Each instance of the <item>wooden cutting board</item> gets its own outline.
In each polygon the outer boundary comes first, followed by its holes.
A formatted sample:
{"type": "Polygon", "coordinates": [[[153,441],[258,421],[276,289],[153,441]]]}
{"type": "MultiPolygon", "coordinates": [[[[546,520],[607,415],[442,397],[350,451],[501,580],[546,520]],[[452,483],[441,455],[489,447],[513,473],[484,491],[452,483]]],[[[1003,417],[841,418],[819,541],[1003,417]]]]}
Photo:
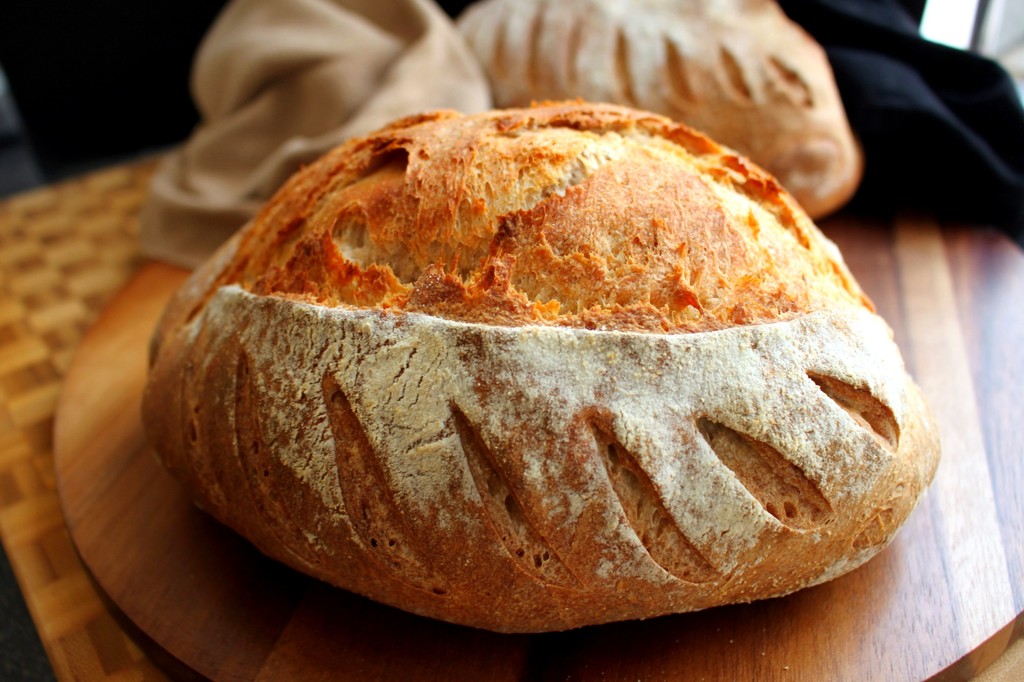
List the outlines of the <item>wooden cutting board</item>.
{"type": "Polygon", "coordinates": [[[72,539],[100,589],[147,644],[150,654],[180,675],[229,680],[408,679],[447,680],[652,680],[880,680],[963,679],[986,666],[1024,630],[1024,436],[1021,405],[1024,397],[1024,257],[1016,246],[996,234],[968,230],[943,232],[927,221],[905,220],[891,226],[845,219],[829,222],[826,228],[894,331],[910,370],[929,398],[941,428],[943,459],[931,489],[891,546],[867,565],[835,581],[783,598],[683,615],[541,635],[498,635],[415,617],[316,582],[271,561],[192,506],[148,449],[138,417],[149,335],[165,300],[184,277],[183,271],[155,264],[145,266],[102,316],[82,344],[68,372],[56,419],[55,450],[58,491],[72,539]]]}

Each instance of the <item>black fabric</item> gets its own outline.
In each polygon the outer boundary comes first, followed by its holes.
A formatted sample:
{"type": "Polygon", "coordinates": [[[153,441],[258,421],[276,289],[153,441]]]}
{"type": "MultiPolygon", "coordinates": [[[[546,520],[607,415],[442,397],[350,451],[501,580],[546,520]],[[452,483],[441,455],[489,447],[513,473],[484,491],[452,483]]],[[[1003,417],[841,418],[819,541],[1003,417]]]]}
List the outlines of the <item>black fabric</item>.
{"type": "Polygon", "coordinates": [[[863,145],[866,159],[865,178],[850,208],[883,213],[906,208],[923,209],[943,219],[997,225],[1021,238],[1024,233],[1024,111],[1014,83],[1000,65],[979,55],[932,43],[921,38],[915,21],[897,0],[779,0],[784,10],[822,44],[828,55],[852,126],[863,145]]]}

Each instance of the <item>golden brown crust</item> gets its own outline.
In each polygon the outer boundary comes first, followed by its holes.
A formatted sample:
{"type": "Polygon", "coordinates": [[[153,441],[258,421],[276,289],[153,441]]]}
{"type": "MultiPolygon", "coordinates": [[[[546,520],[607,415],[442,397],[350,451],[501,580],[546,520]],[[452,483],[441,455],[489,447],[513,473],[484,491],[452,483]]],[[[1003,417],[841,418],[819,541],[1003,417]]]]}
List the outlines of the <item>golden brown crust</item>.
{"type": "Polygon", "coordinates": [[[204,508],[274,558],[334,584],[415,613],[504,632],[556,630],[782,595],[851,570],[881,550],[910,513],[934,473],[938,452],[935,428],[882,319],[874,315],[834,249],[767,175],[705,138],[656,116],[614,107],[555,104],[466,118],[450,113],[415,117],[345,145],[295,176],[250,225],[189,279],[170,303],[155,336],[142,416],[159,458],[204,508]]]}
{"type": "Polygon", "coordinates": [[[620,107],[559,103],[468,117],[446,112],[398,121],[375,135],[344,145],[293,178],[255,219],[221,284],[236,282],[255,293],[293,296],[326,305],[413,311],[460,320],[512,325],[524,323],[664,332],[691,332],[785,319],[797,313],[838,306],[869,306],[835,251],[774,179],[737,154],[668,119],[620,107]]]}

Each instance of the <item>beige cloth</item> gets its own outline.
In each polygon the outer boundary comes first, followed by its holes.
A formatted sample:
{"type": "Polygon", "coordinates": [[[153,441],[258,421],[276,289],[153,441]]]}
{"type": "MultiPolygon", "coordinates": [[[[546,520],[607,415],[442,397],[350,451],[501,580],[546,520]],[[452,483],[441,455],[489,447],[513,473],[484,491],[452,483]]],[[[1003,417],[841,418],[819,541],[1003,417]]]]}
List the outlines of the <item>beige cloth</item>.
{"type": "Polygon", "coordinates": [[[394,118],[431,109],[448,108],[470,113],[491,107],[489,88],[481,69],[445,13],[430,0],[237,0],[227,6],[198,49],[192,76],[193,96],[203,120],[190,138],[159,165],[141,216],[141,249],[146,256],[189,267],[195,266],[244,223],[289,175],[347,138],[372,131],[394,118]]]}

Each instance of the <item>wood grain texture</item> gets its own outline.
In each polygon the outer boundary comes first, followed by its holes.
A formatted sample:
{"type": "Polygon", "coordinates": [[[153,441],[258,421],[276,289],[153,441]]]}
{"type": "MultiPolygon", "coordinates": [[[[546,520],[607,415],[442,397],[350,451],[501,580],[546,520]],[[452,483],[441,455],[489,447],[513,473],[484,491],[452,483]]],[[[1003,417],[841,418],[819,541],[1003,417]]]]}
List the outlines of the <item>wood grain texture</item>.
{"type": "Polygon", "coordinates": [[[984,232],[940,228],[927,220],[905,219],[889,225],[838,218],[825,226],[894,331],[910,369],[931,401],[942,430],[945,454],[934,484],[891,547],[861,569],[832,582],[784,598],[690,614],[535,636],[503,636],[421,619],[323,585],[273,563],[192,506],[147,450],[137,418],[147,340],[162,303],[184,273],[148,265],[111,305],[83,343],[70,369],[58,413],[56,449],[57,479],[71,535],[98,584],[131,621],[172,656],[204,676],[219,679],[594,679],[774,679],[885,680],[966,679],[993,661],[1019,636],[1024,600],[1024,557],[1018,540],[1024,523],[1022,443],[1018,406],[1022,396],[1024,323],[1013,305],[1024,291],[1024,255],[1004,238],[984,232]]]}

